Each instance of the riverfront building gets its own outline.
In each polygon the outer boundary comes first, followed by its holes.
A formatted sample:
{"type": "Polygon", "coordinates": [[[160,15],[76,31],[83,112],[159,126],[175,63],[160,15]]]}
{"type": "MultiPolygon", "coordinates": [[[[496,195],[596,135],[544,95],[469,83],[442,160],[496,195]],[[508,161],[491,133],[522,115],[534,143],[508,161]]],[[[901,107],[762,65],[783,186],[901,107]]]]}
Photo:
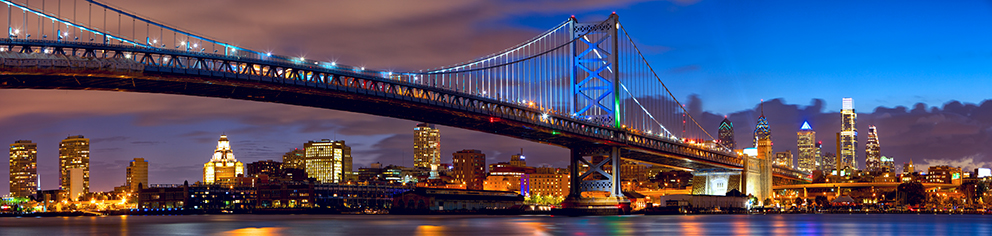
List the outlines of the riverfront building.
{"type": "Polygon", "coordinates": [[[237,161],[230,146],[230,142],[226,135],[221,135],[214,153],[211,160],[205,164],[203,169],[204,173],[203,179],[203,183],[208,184],[229,184],[234,181],[234,178],[244,174],[244,167],[242,162],[237,161]]]}
{"type": "Polygon", "coordinates": [[[9,183],[10,197],[27,197],[36,194],[39,189],[37,170],[37,145],[29,140],[19,140],[9,146],[9,183]]]}
{"type": "Polygon", "coordinates": [[[353,169],[351,152],[351,148],[345,144],[344,140],[335,140],[323,139],[319,141],[310,141],[303,145],[305,153],[303,163],[308,177],[314,178],[321,183],[339,183],[353,180],[353,169]]]}
{"type": "Polygon", "coordinates": [[[143,188],[147,188],[149,183],[148,180],[148,162],[143,159],[145,158],[134,158],[126,169],[126,179],[125,186],[127,186],[129,191],[137,192],[139,185],[143,188]]]}
{"type": "Polygon", "coordinates": [[[89,140],[80,134],[75,136],[70,136],[61,141],[59,150],[60,176],[59,182],[61,190],[65,191],[70,199],[74,199],[80,195],[89,192],[89,167],[90,161],[89,144],[89,140]]]}
{"type": "Polygon", "coordinates": [[[433,124],[421,123],[414,128],[414,167],[427,169],[431,170],[430,175],[432,179],[437,177],[437,170],[440,164],[440,140],[439,131],[433,124]]]}
{"type": "Polygon", "coordinates": [[[465,188],[469,190],[483,190],[484,184],[486,178],[485,165],[486,155],[479,150],[470,150],[466,149],[453,153],[453,176],[456,182],[465,184],[465,188]]]}

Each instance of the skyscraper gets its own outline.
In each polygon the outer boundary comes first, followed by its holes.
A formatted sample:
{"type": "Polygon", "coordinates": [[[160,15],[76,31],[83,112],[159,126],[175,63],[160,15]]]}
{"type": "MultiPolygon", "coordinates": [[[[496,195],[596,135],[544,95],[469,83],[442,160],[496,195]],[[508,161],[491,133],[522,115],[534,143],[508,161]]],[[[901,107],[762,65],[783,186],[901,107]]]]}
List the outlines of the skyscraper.
{"type": "Polygon", "coordinates": [[[237,161],[230,146],[230,142],[226,135],[221,135],[214,153],[211,160],[204,164],[204,171],[203,182],[206,184],[229,184],[233,182],[234,178],[244,174],[244,167],[242,162],[237,161]]]}
{"type": "Polygon", "coordinates": [[[304,144],[304,150],[305,154],[303,160],[304,169],[309,177],[323,183],[337,183],[346,182],[352,180],[353,172],[351,149],[343,140],[335,140],[324,139],[317,141],[310,141],[304,144]]]}
{"type": "Polygon", "coordinates": [[[37,145],[29,140],[19,140],[10,145],[9,154],[9,174],[10,181],[9,183],[10,197],[27,197],[36,194],[39,186],[38,182],[37,167],[37,145]]]}
{"type": "Polygon", "coordinates": [[[736,148],[734,138],[733,123],[726,118],[720,123],[718,133],[719,131],[719,136],[720,144],[732,151],[736,148]]]}
{"type": "Polygon", "coordinates": [[[797,143],[798,149],[798,169],[807,172],[811,172],[818,169],[818,165],[817,146],[815,142],[815,133],[808,122],[809,121],[804,121],[799,132],[797,132],[798,139],[797,143]]]}
{"type": "MultiPolygon", "coordinates": [[[[754,136],[753,143],[755,147],[758,147],[758,140],[766,138],[770,140],[771,136],[770,128],[768,122],[763,113],[763,106],[761,109],[761,114],[757,121],[756,127],[754,131],[754,136]]],[[[772,155],[767,156],[770,158],[772,155]]]]}
{"type": "Polygon", "coordinates": [[[139,184],[143,188],[148,188],[148,162],[143,159],[145,158],[134,158],[129,164],[126,170],[126,181],[125,185],[129,187],[129,190],[133,192],[137,192],[139,184]]]}
{"type": "Polygon", "coordinates": [[[74,199],[80,195],[89,192],[89,165],[90,161],[89,144],[89,140],[80,134],[75,136],[69,136],[65,139],[61,141],[59,150],[60,172],[60,177],[59,181],[61,189],[69,193],[68,197],[74,199]]]}
{"type": "Polygon", "coordinates": [[[837,158],[835,153],[829,152],[822,152],[822,147],[821,149],[821,158],[823,162],[820,166],[821,170],[825,173],[831,173],[831,171],[836,170],[837,164],[836,165],[837,158]]]}
{"type": "Polygon", "coordinates": [[[869,126],[868,134],[868,138],[866,142],[866,167],[867,171],[872,172],[879,172],[883,171],[881,164],[880,145],[879,140],[877,136],[877,131],[876,126],[869,126]]]}
{"type": "Polygon", "coordinates": [[[484,181],[486,177],[485,166],[485,155],[479,150],[469,150],[467,149],[453,153],[453,176],[455,180],[465,184],[466,189],[471,190],[482,190],[484,185],[484,181]]]}
{"type": "Polygon", "coordinates": [[[841,131],[838,140],[838,170],[839,170],[849,167],[856,170],[858,168],[856,160],[857,158],[857,153],[856,149],[857,145],[857,136],[856,121],[857,115],[855,111],[852,98],[843,98],[843,108],[841,111],[842,118],[841,123],[841,131]]]}
{"type": "Polygon", "coordinates": [[[414,128],[414,167],[421,168],[430,169],[432,178],[437,176],[436,172],[440,162],[440,140],[439,131],[433,124],[421,123],[414,128]]]}

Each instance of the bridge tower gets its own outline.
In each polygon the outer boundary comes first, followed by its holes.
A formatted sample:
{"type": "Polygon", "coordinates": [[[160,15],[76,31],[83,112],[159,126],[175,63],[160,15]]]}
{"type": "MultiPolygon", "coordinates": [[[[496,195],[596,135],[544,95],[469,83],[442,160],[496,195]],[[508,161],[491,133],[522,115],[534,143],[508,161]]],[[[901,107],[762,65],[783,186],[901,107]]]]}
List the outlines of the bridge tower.
{"type": "MultiPolygon", "coordinates": [[[[572,101],[570,109],[574,117],[612,126],[619,131],[626,128],[622,123],[620,90],[618,33],[619,29],[618,15],[614,13],[605,21],[593,23],[578,23],[574,17],[570,20],[572,24],[571,33],[574,40],[571,44],[572,68],[570,74],[572,101]]],[[[616,146],[601,145],[593,147],[571,147],[570,170],[570,180],[571,186],[569,195],[563,204],[564,208],[576,214],[621,214],[629,212],[630,201],[623,195],[620,182],[621,148],[616,146]],[[583,192],[589,192],[589,195],[583,196],[583,192]]]]}

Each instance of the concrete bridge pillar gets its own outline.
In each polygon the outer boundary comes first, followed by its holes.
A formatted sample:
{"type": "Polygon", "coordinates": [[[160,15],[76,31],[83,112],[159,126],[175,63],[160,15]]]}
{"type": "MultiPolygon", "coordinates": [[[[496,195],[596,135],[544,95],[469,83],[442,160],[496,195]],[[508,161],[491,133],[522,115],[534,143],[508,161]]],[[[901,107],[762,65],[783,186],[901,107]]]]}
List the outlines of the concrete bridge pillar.
{"type": "Polygon", "coordinates": [[[625,214],[630,212],[630,201],[623,194],[620,179],[621,174],[620,147],[599,147],[595,148],[571,148],[570,177],[571,186],[569,195],[562,205],[567,214],[583,215],[598,214],[625,214]]]}

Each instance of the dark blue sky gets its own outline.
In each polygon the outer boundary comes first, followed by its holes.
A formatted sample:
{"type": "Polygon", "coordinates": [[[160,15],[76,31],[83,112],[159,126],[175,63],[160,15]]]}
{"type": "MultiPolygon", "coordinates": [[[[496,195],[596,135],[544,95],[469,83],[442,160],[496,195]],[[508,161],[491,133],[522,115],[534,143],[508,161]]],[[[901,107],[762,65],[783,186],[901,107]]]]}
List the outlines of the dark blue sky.
{"type": "MultiPolygon", "coordinates": [[[[803,119],[809,119],[826,145],[834,141],[826,138],[837,132],[841,97],[853,97],[862,118],[858,128],[866,131],[868,123],[879,126],[884,155],[896,156],[897,163],[908,161],[990,166],[992,151],[992,119],[992,103],[980,107],[992,85],[992,4],[986,1],[692,1],[585,0],[571,1],[502,1],[460,0],[274,1],[260,0],[230,1],[107,1],[111,4],[178,27],[249,48],[382,69],[409,70],[438,67],[477,58],[527,40],[574,15],[582,22],[603,20],[614,11],[677,98],[687,104],[694,93],[706,114],[699,118],[713,133],[723,115],[730,115],[738,129],[739,145],[750,145],[746,138],[752,130],[759,100],[773,101],[766,108],[777,151],[795,150],[795,133],[803,119]],[[948,105],[953,99],[965,104],[948,105]]],[[[56,187],[57,143],[68,135],[82,134],[92,139],[92,187],[101,192],[123,184],[125,165],[131,158],[142,157],[149,161],[151,183],[177,183],[200,180],[201,165],[209,159],[220,133],[229,134],[236,157],[243,162],[272,159],[279,161],[281,154],[311,139],[344,139],[354,148],[355,168],[377,161],[389,164],[411,165],[412,129],[416,122],[320,109],[214,98],[110,92],[68,91],[0,90],[0,141],[11,143],[22,138],[38,142],[43,189],[56,187]]],[[[484,150],[490,162],[506,161],[523,146],[531,164],[566,165],[567,149],[448,127],[442,127],[442,160],[450,163],[450,153],[467,148],[484,150]]]]}

